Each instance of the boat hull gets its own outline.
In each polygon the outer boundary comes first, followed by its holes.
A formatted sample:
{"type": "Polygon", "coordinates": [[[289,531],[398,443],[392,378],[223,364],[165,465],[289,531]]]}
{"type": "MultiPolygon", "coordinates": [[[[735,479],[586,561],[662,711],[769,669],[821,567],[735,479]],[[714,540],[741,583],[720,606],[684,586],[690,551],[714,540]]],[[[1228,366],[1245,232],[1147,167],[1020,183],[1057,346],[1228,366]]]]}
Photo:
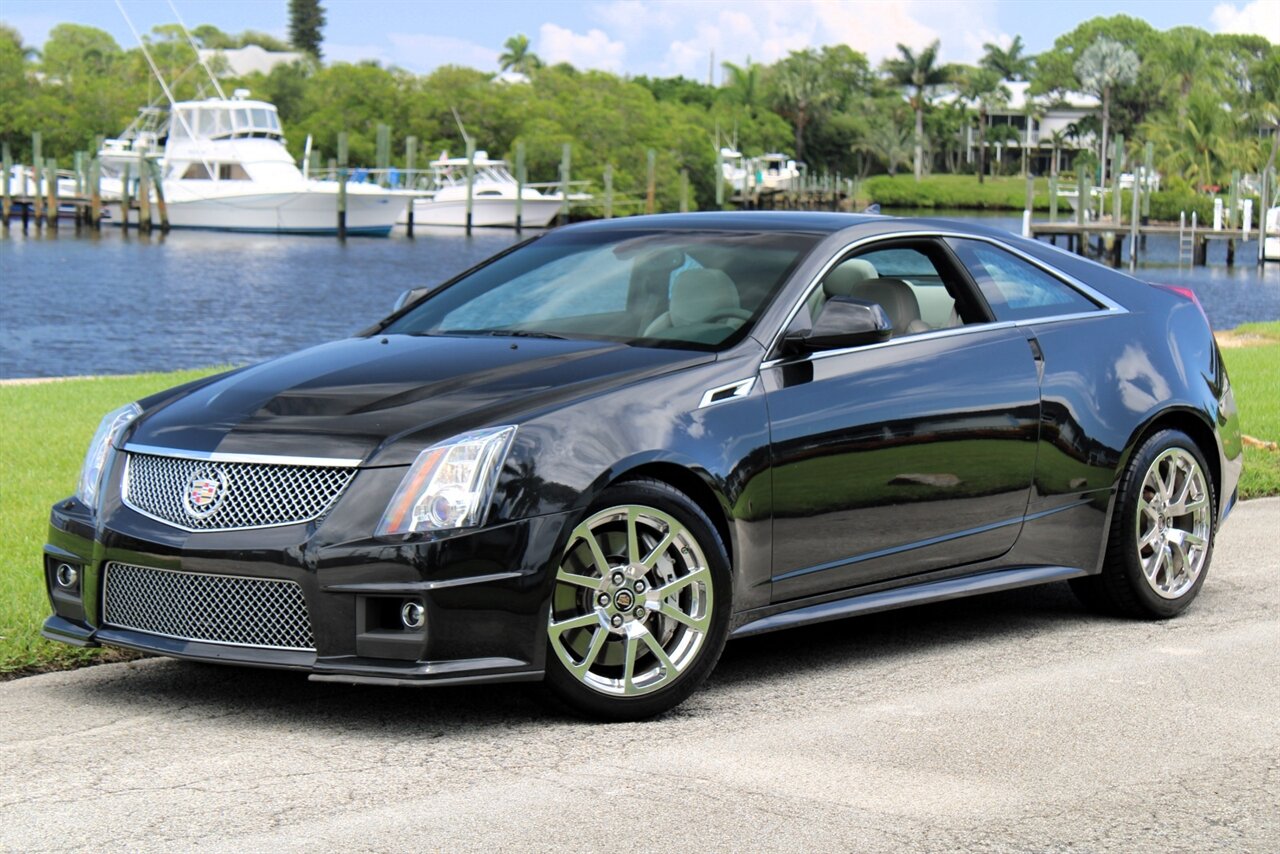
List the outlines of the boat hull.
{"type": "MultiPolygon", "coordinates": [[[[338,233],[337,194],[326,189],[297,192],[247,194],[231,196],[182,198],[178,193],[166,205],[171,228],[180,228],[262,233],[334,235],[338,233]]],[[[349,192],[347,196],[346,230],[348,234],[382,236],[389,234],[403,205],[389,194],[349,192]]],[[[138,211],[130,210],[130,224],[138,223],[138,211]]],[[[159,218],[153,202],[153,217],[159,218]]]]}
{"type": "MultiPolygon", "coordinates": [[[[449,200],[429,199],[417,199],[413,205],[415,225],[464,227],[466,223],[466,199],[449,200]]],[[[473,198],[472,213],[472,226],[477,227],[515,227],[515,200],[510,198],[482,198],[473,198]]],[[[561,209],[561,200],[554,198],[525,199],[522,203],[522,227],[541,228],[549,225],[561,209]]]]}

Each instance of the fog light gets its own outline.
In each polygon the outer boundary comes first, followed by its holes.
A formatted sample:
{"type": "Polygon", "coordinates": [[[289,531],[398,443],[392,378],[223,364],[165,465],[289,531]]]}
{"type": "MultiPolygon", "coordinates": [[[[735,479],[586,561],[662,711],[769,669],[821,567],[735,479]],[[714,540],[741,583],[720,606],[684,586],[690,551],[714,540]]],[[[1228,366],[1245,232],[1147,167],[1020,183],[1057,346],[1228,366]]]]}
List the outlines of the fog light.
{"type": "Polygon", "coordinates": [[[55,578],[59,587],[69,589],[75,587],[78,581],[78,572],[75,567],[67,563],[63,563],[58,566],[55,571],[55,578]]]}
{"type": "Polygon", "coordinates": [[[400,611],[402,623],[406,629],[413,630],[419,630],[425,625],[425,610],[422,604],[413,600],[408,600],[402,606],[400,611]]]}

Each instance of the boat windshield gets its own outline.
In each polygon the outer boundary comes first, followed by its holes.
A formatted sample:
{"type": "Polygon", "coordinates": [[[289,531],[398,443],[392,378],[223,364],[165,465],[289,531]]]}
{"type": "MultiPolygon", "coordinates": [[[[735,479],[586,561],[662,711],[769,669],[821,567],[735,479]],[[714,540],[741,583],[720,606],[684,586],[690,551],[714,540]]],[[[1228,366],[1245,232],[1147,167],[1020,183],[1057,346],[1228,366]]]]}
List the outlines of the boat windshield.
{"type": "Polygon", "coordinates": [[[381,334],[444,335],[500,335],[607,340],[636,345],[720,351],[745,337],[804,255],[819,241],[819,235],[784,232],[708,231],[572,230],[544,235],[453,281],[390,323],[381,334]]]}
{"type": "Polygon", "coordinates": [[[278,137],[282,134],[276,108],[266,105],[254,105],[238,106],[213,105],[197,107],[181,107],[170,124],[169,133],[175,139],[189,138],[189,131],[195,138],[204,139],[257,136],[278,137]]]}

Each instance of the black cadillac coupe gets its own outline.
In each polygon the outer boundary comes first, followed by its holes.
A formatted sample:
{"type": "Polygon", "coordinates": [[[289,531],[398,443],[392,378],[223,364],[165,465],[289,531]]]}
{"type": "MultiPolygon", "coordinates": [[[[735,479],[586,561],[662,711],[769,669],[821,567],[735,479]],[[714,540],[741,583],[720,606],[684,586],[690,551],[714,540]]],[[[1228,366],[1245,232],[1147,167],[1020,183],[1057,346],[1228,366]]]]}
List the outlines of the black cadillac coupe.
{"type": "Polygon", "coordinates": [[[76,495],[55,505],[43,563],[53,610],[43,634],[71,644],[116,646],[190,659],[303,670],[316,680],[407,685],[540,680],[578,712],[611,720],[650,717],[681,703],[711,672],[727,639],[902,606],[1066,579],[1087,605],[1144,618],[1168,618],[1187,608],[1206,579],[1216,530],[1234,505],[1242,447],[1230,382],[1206,320],[1192,292],[1136,280],[1033,240],[947,222],[833,214],[718,213],[634,218],[567,227],[533,238],[432,290],[408,292],[392,315],[354,337],[191,383],[110,412],[91,442],[76,495]]]}

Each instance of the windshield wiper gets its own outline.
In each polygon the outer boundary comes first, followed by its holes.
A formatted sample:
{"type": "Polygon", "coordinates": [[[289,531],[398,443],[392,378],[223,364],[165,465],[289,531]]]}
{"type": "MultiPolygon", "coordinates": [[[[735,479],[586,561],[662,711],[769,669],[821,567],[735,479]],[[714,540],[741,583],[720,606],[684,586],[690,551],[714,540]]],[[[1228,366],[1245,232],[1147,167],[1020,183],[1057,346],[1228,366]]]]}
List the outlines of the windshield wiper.
{"type": "Polygon", "coordinates": [[[462,336],[518,337],[563,340],[569,340],[566,336],[552,333],[533,330],[507,329],[452,329],[438,332],[438,334],[462,336]]]}

